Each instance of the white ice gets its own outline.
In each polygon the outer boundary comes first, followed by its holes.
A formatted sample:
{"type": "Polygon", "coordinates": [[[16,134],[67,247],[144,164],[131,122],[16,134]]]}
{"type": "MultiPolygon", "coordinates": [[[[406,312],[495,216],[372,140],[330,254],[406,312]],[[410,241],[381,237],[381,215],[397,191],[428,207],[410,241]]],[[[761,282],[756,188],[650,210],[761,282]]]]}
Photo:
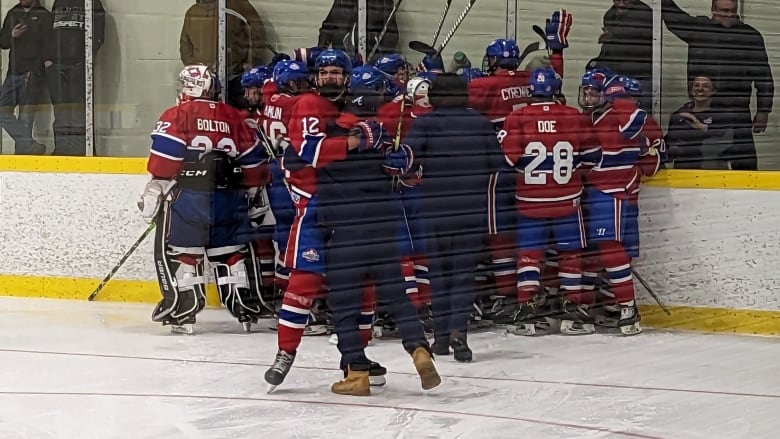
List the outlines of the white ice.
{"type": "Polygon", "coordinates": [[[331,395],[329,385],[339,378],[336,349],[323,337],[305,337],[294,368],[284,384],[269,396],[261,376],[276,352],[276,335],[268,329],[246,335],[224,310],[206,310],[199,319],[196,336],[176,335],[149,320],[152,305],[75,302],[35,299],[0,298],[0,438],[28,439],[59,438],[197,439],[202,438],[469,438],[773,438],[780,429],[780,348],[775,338],[650,332],[629,338],[608,334],[576,337],[554,336],[528,338],[506,335],[497,330],[471,335],[476,362],[462,365],[442,356],[436,364],[444,378],[441,386],[427,393],[421,390],[410,359],[397,340],[383,340],[368,349],[369,356],[389,368],[388,384],[366,398],[331,395]]]}

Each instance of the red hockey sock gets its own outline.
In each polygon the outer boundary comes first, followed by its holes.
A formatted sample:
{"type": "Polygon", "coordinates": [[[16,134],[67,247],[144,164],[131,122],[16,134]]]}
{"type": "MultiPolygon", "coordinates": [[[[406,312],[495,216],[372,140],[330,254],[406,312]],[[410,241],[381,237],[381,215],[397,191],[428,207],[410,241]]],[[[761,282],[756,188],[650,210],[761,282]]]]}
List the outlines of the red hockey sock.
{"type": "Polygon", "coordinates": [[[522,303],[527,303],[539,291],[541,283],[540,284],[541,261],[543,257],[543,250],[534,249],[530,250],[523,249],[518,252],[518,260],[516,280],[516,285],[518,301],[522,303]]]}
{"type": "Polygon", "coordinates": [[[622,243],[615,241],[598,241],[599,249],[599,258],[606,271],[607,279],[614,295],[616,303],[624,303],[635,299],[635,295],[630,260],[624,249],[622,243]]]}
{"type": "Polygon", "coordinates": [[[510,234],[503,233],[489,236],[489,243],[492,259],[492,269],[494,274],[496,286],[499,295],[507,297],[517,294],[517,286],[518,278],[516,256],[516,239],[510,234]]]}
{"type": "Polygon", "coordinates": [[[293,270],[290,276],[288,286],[283,295],[281,308],[279,312],[279,321],[277,332],[279,349],[289,353],[295,353],[301,341],[302,335],[307,323],[313,300],[319,295],[323,286],[323,276],[316,273],[293,270]]]}

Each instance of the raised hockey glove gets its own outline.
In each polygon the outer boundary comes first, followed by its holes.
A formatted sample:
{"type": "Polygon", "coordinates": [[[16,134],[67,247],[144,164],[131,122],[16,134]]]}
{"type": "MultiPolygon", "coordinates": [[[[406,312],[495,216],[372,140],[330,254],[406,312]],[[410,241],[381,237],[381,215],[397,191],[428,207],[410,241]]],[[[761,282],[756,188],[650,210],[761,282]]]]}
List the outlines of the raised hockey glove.
{"type": "Polygon", "coordinates": [[[247,196],[249,204],[249,208],[248,212],[250,219],[250,223],[252,227],[257,228],[265,224],[264,222],[270,210],[270,205],[267,193],[264,187],[255,187],[247,190],[247,196]]]}
{"type": "Polygon", "coordinates": [[[385,155],[385,160],[383,165],[384,171],[387,175],[398,176],[404,174],[410,169],[414,160],[414,155],[410,146],[405,144],[400,144],[397,150],[394,150],[391,146],[387,151],[385,155]]]}
{"type": "Polygon", "coordinates": [[[175,185],[177,181],[173,180],[151,179],[147,184],[137,203],[139,209],[145,222],[150,223],[155,219],[163,202],[175,185]]]}
{"type": "Polygon", "coordinates": [[[360,151],[373,150],[377,150],[381,148],[383,144],[389,142],[389,138],[381,123],[371,120],[366,120],[368,121],[359,122],[353,126],[353,134],[359,136],[360,142],[358,147],[360,151]]]}
{"type": "Polygon", "coordinates": [[[573,18],[565,9],[554,11],[551,18],[546,20],[545,32],[546,36],[546,42],[548,49],[557,52],[569,47],[568,38],[571,29],[573,18]]]}

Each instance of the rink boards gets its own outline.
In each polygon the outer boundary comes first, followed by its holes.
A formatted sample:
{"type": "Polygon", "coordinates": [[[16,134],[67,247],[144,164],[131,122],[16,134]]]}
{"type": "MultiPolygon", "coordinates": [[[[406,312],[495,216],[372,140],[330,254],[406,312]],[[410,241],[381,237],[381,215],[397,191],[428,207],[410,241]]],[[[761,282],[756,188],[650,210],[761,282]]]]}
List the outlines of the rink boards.
{"type": "MultiPolygon", "coordinates": [[[[637,270],[671,309],[673,314],[667,317],[637,282],[637,293],[643,306],[644,323],[650,326],[706,331],[780,335],[780,299],[774,290],[780,282],[780,227],[776,212],[780,211],[780,180],[774,172],[698,172],[670,170],[647,182],[641,197],[642,256],[636,265],[637,270]]],[[[28,157],[2,156],[0,163],[0,295],[75,299],[84,300],[146,228],[136,207],[136,201],[148,178],[145,172],[145,159],[28,157]]],[[[160,296],[154,276],[151,239],[147,239],[127,261],[96,299],[106,301],[156,302],[160,296]]],[[[218,305],[212,290],[208,302],[218,305]]]]}

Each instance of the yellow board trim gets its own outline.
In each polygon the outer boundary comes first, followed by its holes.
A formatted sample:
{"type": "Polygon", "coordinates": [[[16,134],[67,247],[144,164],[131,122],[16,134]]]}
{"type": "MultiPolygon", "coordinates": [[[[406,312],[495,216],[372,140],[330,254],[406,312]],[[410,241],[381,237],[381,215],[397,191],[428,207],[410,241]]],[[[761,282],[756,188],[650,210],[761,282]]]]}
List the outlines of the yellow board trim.
{"type": "MultiPolygon", "coordinates": [[[[146,174],[146,158],[90,157],[22,156],[0,155],[0,171],[56,173],[115,174],[146,174]]],[[[727,189],[780,190],[780,171],[720,171],[676,170],[661,170],[656,176],[645,181],[645,185],[655,187],[712,189],[727,189]]]]}
{"type": "Polygon", "coordinates": [[[97,157],[90,158],[80,157],[36,156],[20,156],[0,155],[0,171],[11,172],[60,173],[101,174],[146,174],[146,158],[131,158],[97,157]]]}
{"type": "MultiPolygon", "coordinates": [[[[642,324],[647,327],[705,332],[762,335],[780,335],[780,311],[768,311],[695,307],[670,307],[671,316],[667,316],[657,305],[641,305],[642,324]]],[[[25,297],[82,300],[86,301],[89,295],[99,283],[99,279],[52,277],[0,275],[0,296],[25,297]]],[[[153,281],[115,279],[109,282],[97,297],[95,301],[157,303],[160,299],[157,283],[153,281]]],[[[209,306],[220,307],[219,300],[213,284],[207,288],[207,302],[209,306]]]]}

